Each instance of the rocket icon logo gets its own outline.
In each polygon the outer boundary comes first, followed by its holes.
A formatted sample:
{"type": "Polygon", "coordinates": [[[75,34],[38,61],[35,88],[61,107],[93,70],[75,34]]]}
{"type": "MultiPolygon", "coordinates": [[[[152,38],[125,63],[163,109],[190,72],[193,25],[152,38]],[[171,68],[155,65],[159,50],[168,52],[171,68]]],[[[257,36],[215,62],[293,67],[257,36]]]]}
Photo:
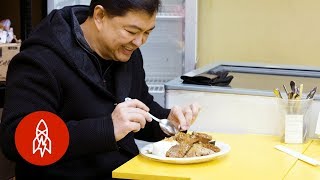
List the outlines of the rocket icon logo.
{"type": "Polygon", "coordinates": [[[48,130],[49,132],[47,125],[43,119],[41,119],[37,125],[36,130],[36,136],[33,141],[33,154],[35,154],[38,150],[40,153],[41,157],[43,157],[45,152],[47,151],[50,155],[51,153],[51,141],[49,137],[48,136],[48,130]]]}
{"type": "Polygon", "coordinates": [[[52,164],[56,162],[63,157],[68,147],[69,143],[69,134],[68,129],[64,121],[56,115],[50,112],[44,111],[36,111],[26,116],[21,120],[16,129],[15,136],[15,144],[18,151],[22,158],[32,164],[40,166],[44,166],[52,164]]]}

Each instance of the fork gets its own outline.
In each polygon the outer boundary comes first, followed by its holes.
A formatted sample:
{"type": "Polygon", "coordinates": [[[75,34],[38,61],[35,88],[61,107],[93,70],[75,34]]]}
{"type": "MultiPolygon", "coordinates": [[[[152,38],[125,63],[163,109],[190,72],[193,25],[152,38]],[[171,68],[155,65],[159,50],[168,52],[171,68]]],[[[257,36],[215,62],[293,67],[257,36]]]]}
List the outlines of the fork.
{"type": "MultiPolygon", "coordinates": [[[[173,124],[167,119],[160,119],[151,114],[152,113],[147,112],[150,117],[154,120],[158,122],[160,127],[164,133],[165,132],[168,135],[174,135],[178,133],[180,131],[176,128],[175,128],[174,124],[173,124]]],[[[132,99],[128,97],[124,99],[126,100],[124,101],[128,101],[132,99]]]]}

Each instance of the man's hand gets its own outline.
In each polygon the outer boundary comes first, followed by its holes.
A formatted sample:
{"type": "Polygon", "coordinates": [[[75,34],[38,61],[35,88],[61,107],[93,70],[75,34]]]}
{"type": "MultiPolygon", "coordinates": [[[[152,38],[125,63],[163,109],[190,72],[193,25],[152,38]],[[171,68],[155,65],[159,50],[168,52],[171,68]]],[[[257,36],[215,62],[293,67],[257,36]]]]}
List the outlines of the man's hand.
{"type": "Polygon", "coordinates": [[[169,120],[173,122],[177,128],[178,129],[182,131],[188,130],[193,123],[197,117],[200,110],[200,105],[196,103],[194,103],[183,107],[177,106],[172,107],[170,113],[168,117],[169,120]]]}
{"type": "Polygon", "coordinates": [[[128,133],[132,131],[137,133],[140,129],[145,127],[146,121],[151,122],[152,120],[150,116],[148,114],[149,109],[145,104],[140,101],[136,99],[131,99],[133,100],[123,102],[118,104],[114,110],[111,115],[114,127],[114,132],[116,141],[118,141],[125,137],[128,133]]]}

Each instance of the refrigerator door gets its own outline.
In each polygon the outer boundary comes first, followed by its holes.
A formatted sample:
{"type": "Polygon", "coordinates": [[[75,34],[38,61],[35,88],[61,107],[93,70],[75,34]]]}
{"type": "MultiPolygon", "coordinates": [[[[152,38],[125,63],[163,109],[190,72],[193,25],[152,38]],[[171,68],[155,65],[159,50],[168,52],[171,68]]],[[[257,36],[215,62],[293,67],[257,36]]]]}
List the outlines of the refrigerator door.
{"type": "Polygon", "coordinates": [[[167,82],[184,73],[194,69],[196,63],[197,33],[197,0],[168,0],[162,1],[162,5],[160,11],[157,16],[156,23],[156,27],[149,37],[147,43],[141,47],[144,60],[144,68],[146,72],[146,81],[149,87],[149,91],[160,105],[165,106],[165,101],[164,84],[167,82]]]}

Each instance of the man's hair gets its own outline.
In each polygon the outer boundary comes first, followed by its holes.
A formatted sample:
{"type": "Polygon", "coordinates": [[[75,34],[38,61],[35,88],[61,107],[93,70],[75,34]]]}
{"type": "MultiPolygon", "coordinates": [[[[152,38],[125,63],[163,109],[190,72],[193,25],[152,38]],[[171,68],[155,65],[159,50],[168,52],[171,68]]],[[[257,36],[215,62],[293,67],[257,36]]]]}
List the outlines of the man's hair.
{"type": "Polygon", "coordinates": [[[107,12],[108,16],[113,17],[118,16],[122,16],[126,15],[127,12],[132,11],[143,11],[150,15],[152,15],[158,11],[161,4],[161,0],[91,0],[90,7],[89,16],[92,16],[94,11],[95,6],[100,5],[104,7],[104,8],[107,12]]]}

